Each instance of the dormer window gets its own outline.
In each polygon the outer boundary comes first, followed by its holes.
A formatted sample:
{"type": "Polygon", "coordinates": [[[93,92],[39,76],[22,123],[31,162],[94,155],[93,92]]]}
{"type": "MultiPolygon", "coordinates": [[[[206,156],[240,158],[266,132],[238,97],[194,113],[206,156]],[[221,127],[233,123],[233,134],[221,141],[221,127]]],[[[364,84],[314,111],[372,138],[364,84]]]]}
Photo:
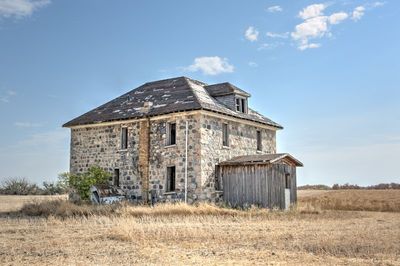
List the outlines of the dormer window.
{"type": "Polygon", "coordinates": [[[236,97],[236,111],[239,112],[243,113],[247,113],[247,99],[245,98],[240,97],[236,97]]]}

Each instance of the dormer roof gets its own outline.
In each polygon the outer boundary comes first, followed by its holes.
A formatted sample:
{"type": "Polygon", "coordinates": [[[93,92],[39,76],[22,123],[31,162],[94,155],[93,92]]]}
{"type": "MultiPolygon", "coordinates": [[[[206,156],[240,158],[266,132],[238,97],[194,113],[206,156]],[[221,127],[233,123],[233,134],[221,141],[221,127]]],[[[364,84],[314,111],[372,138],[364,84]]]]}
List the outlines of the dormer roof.
{"type": "Polygon", "coordinates": [[[223,82],[225,83],[220,83],[216,84],[208,85],[204,87],[211,96],[215,97],[227,95],[232,94],[236,94],[245,97],[250,97],[251,95],[245,91],[235,86],[228,82],[223,82]]]}

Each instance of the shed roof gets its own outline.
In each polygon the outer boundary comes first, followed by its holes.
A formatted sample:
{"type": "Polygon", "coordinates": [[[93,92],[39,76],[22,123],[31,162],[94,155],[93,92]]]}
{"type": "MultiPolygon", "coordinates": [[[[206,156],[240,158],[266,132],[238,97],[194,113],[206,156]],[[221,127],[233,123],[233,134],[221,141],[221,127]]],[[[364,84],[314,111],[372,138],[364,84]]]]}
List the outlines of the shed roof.
{"type": "Polygon", "coordinates": [[[295,164],[297,166],[302,167],[303,165],[301,162],[289,154],[287,153],[282,153],[278,154],[269,154],[247,155],[243,156],[235,157],[229,160],[222,162],[219,163],[219,165],[238,165],[259,164],[269,164],[278,163],[284,160],[288,160],[295,164]]]}
{"type": "Polygon", "coordinates": [[[147,83],[116,98],[64,124],[63,127],[70,127],[80,125],[86,125],[121,120],[140,118],[147,116],[154,116],[177,112],[196,110],[206,110],[256,122],[274,127],[281,130],[283,127],[277,123],[249,108],[248,114],[233,111],[212,97],[206,88],[207,84],[185,77],[178,77],[176,78],[167,79],[147,83]],[[150,106],[145,112],[145,105],[150,106]]]}

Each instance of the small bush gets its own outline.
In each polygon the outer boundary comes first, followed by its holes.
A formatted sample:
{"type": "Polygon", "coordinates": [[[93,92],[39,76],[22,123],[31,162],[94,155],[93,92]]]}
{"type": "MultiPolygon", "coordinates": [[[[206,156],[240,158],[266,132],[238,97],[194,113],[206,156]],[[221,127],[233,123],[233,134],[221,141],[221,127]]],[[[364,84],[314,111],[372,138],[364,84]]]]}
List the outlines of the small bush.
{"type": "Polygon", "coordinates": [[[89,168],[88,172],[82,174],[78,174],[74,175],[65,174],[64,178],[64,182],[71,188],[76,190],[82,200],[89,200],[90,192],[90,187],[94,185],[100,185],[107,184],[110,174],[99,167],[94,166],[94,167],[89,168]]]}
{"type": "Polygon", "coordinates": [[[47,182],[43,182],[42,194],[45,195],[59,195],[64,194],[66,193],[66,189],[65,189],[58,184],[59,183],[47,182]]]}
{"type": "Polygon", "coordinates": [[[35,184],[28,181],[27,179],[23,178],[11,178],[3,182],[0,190],[0,194],[11,195],[32,195],[41,194],[42,190],[35,184]]]}

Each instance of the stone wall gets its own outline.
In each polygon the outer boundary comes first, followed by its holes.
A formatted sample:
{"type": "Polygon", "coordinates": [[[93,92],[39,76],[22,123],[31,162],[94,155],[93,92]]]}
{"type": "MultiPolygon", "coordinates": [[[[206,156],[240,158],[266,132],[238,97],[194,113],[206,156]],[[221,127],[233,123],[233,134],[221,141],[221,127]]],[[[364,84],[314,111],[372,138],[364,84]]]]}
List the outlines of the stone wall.
{"type": "Polygon", "coordinates": [[[217,196],[215,192],[215,165],[220,162],[236,156],[263,153],[276,153],[275,131],[245,124],[218,117],[203,114],[199,112],[191,115],[183,113],[173,114],[167,116],[151,118],[148,126],[147,120],[103,126],[91,126],[71,129],[71,151],[70,172],[74,174],[86,172],[90,166],[98,165],[113,174],[115,168],[120,170],[120,186],[132,199],[143,200],[148,194],[142,192],[151,192],[157,197],[157,201],[175,201],[184,199],[185,171],[185,124],[188,120],[189,133],[188,138],[188,203],[198,200],[215,199],[217,196]],[[168,166],[176,166],[176,191],[166,193],[167,171],[168,166]],[[176,145],[166,146],[167,130],[167,123],[176,122],[176,145]],[[227,123],[229,128],[229,147],[222,147],[222,123],[227,123]],[[121,128],[124,126],[128,127],[128,146],[126,150],[121,150],[121,128]],[[262,151],[257,151],[256,130],[262,130],[262,151]],[[144,161],[148,158],[148,164],[144,161]]]}
{"type": "Polygon", "coordinates": [[[203,115],[201,118],[201,167],[202,173],[201,180],[201,184],[203,188],[202,199],[211,198],[215,198],[215,167],[218,163],[232,158],[238,156],[247,155],[276,153],[276,131],[272,130],[240,123],[217,117],[207,115],[203,115]],[[229,147],[223,147],[222,142],[222,123],[228,123],[229,139],[229,147]],[[260,130],[262,135],[262,151],[257,151],[257,143],[256,134],[257,130],[260,130]]]}
{"type": "Polygon", "coordinates": [[[150,188],[157,193],[158,199],[162,201],[167,200],[184,200],[185,170],[185,124],[187,120],[189,132],[188,137],[188,202],[194,201],[201,192],[200,180],[201,176],[201,170],[199,162],[200,156],[200,115],[190,115],[186,116],[181,114],[179,115],[172,115],[165,119],[155,120],[151,122],[150,164],[150,188]],[[167,171],[168,166],[176,166],[176,193],[166,193],[167,171]],[[167,128],[167,123],[176,123],[176,145],[166,146],[167,128]]]}
{"type": "Polygon", "coordinates": [[[201,192],[200,180],[201,174],[200,161],[200,115],[193,115],[173,114],[164,119],[152,118],[148,127],[146,119],[137,122],[106,126],[96,126],[71,129],[70,173],[75,174],[84,173],[92,166],[99,166],[113,174],[115,168],[120,170],[120,186],[133,199],[145,200],[146,191],[156,193],[158,201],[171,200],[184,200],[185,150],[185,125],[187,120],[189,129],[188,142],[188,201],[193,202],[201,192]],[[167,171],[168,166],[176,166],[176,192],[166,193],[167,171]],[[176,145],[166,146],[166,124],[172,122],[176,123],[176,145]],[[127,150],[121,150],[121,129],[124,125],[128,127],[128,146],[127,150]],[[149,148],[146,143],[150,144],[149,148]]]}
{"type": "Polygon", "coordinates": [[[75,128],[71,129],[70,169],[71,174],[85,173],[91,166],[98,166],[108,171],[113,175],[115,169],[120,169],[120,187],[124,189],[131,194],[140,195],[141,185],[138,172],[139,144],[139,123],[122,123],[118,125],[102,126],[97,126],[81,128],[75,128]],[[121,150],[121,126],[127,126],[128,130],[128,148],[125,150],[121,150]]]}

